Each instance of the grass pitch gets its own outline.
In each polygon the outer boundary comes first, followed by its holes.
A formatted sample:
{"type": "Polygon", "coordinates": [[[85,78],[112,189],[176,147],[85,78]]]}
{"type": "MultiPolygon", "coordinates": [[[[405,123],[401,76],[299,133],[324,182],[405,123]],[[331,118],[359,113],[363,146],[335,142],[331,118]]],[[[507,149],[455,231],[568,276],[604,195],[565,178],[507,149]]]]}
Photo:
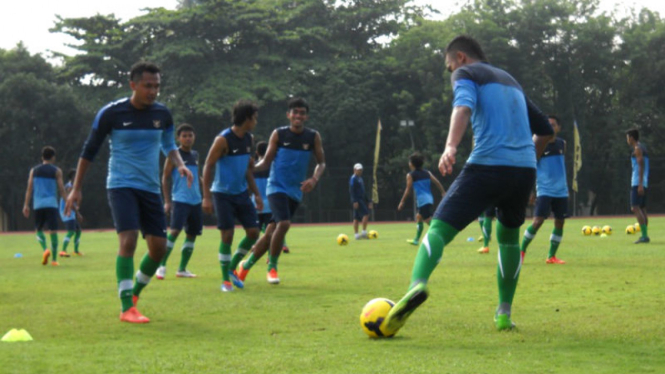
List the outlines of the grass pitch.
{"type": "MultiPolygon", "coordinates": [[[[112,232],[84,232],[81,248],[86,257],[60,259],[61,267],[41,266],[41,252],[32,234],[0,236],[0,335],[13,328],[25,328],[34,337],[34,342],[0,343],[0,373],[501,373],[665,373],[665,292],[663,287],[665,258],[665,218],[651,218],[650,245],[633,245],[636,235],[627,236],[622,231],[634,218],[568,219],[558,257],[569,262],[564,265],[545,265],[553,221],[548,220],[528,249],[513,308],[513,319],[519,326],[516,332],[496,332],[492,320],[497,301],[496,270],[497,243],[492,241],[490,255],[478,255],[480,229],[473,223],[445,249],[443,259],[430,280],[430,296],[394,339],[368,339],[359,327],[359,312],[367,301],[378,296],[398,300],[407,289],[416,248],[404,242],[414,234],[415,224],[393,224],[369,225],[379,232],[379,240],[352,241],[348,246],[338,246],[334,240],[341,231],[352,237],[351,225],[294,226],[287,238],[293,253],[281,256],[279,274],[283,284],[276,286],[266,283],[263,259],[250,271],[245,288],[229,294],[220,292],[220,270],[217,260],[218,232],[209,228],[198,241],[189,268],[200,276],[196,279],[175,279],[182,237],[169,261],[166,281],[153,280],[142,295],[139,309],[153,321],[145,326],[120,323],[115,272],[116,235],[112,232]],[[615,234],[606,238],[581,236],[580,229],[584,225],[613,225],[615,234]]],[[[137,251],[136,265],[146,249],[143,242],[137,251]]]]}

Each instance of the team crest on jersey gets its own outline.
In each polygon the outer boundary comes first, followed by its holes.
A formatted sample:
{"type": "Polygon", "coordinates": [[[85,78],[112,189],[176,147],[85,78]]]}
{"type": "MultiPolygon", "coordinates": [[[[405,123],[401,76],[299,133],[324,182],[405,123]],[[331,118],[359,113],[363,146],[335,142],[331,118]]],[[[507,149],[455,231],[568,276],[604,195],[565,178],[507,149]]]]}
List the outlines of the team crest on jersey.
{"type": "Polygon", "coordinates": [[[159,120],[153,120],[153,126],[156,128],[160,128],[161,126],[161,121],[159,120]]]}
{"type": "Polygon", "coordinates": [[[309,144],[303,144],[303,148],[304,150],[308,150],[309,148],[309,144]]]}

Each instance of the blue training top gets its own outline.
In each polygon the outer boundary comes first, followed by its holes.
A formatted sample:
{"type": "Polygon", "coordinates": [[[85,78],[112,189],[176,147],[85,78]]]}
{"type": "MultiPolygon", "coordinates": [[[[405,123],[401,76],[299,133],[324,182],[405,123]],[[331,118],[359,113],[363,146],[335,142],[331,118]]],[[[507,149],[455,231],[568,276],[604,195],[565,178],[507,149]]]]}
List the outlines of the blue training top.
{"type": "MultiPolygon", "coordinates": [[[[60,200],[59,210],[60,216],[62,221],[65,222],[71,221],[76,219],[76,214],[74,209],[72,209],[68,217],[64,214],[66,202],[62,197],[60,200]]],[[[65,186],[66,190],[71,188],[72,186],[72,182],[68,182],[65,186]]]]}
{"type": "Polygon", "coordinates": [[[361,202],[365,202],[366,200],[365,189],[364,182],[362,178],[353,174],[350,179],[349,184],[349,190],[352,203],[361,202]]]}
{"type": "MultiPolygon", "coordinates": [[[[267,187],[270,170],[263,171],[255,172],[253,174],[256,184],[261,196],[264,203],[262,211],[257,211],[257,213],[262,214],[267,213],[271,213],[270,206],[267,199],[267,187]]],[[[254,195],[252,195],[252,201],[256,206],[254,195]]]]}
{"type": "Polygon", "coordinates": [[[547,145],[540,160],[537,165],[537,179],[536,188],[537,196],[545,196],[559,198],[564,198],[568,197],[568,190],[566,177],[565,158],[565,141],[560,138],[556,138],[554,142],[547,145]]]}
{"type": "Polygon", "coordinates": [[[409,173],[412,178],[414,191],[416,198],[418,208],[428,204],[433,204],[434,200],[431,191],[431,183],[430,174],[427,170],[421,169],[419,170],[414,170],[409,173]]]}
{"type": "Polygon", "coordinates": [[[274,160],[272,163],[267,188],[267,195],[271,195],[277,193],[285,193],[291,198],[299,202],[302,200],[301,182],[305,180],[311,153],[314,148],[317,131],[305,127],[303,132],[299,134],[292,132],[289,126],[284,126],[276,130],[278,134],[278,149],[274,160]]]}
{"type": "Polygon", "coordinates": [[[517,167],[536,168],[535,146],[532,137],[532,131],[536,124],[535,133],[539,135],[549,135],[553,133],[550,125],[542,123],[548,119],[541,114],[536,121],[530,121],[532,112],[538,108],[531,108],[518,82],[505,71],[483,62],[478,62],[461,67],[454,71],[451,78],[454,92],[453,107],[462,106],[470,108],[472,113],[471,118],[475,146],[467,162],[471,164],[512,166],[517,167]]]}
{"type": "MultiPolygon", "coordinates": [[[[648,187],[649,171],[649,158],[647,150],[645,145],[640,142],[638,146],[642,151],[643,161],[644,165],[643,176],[643,187],[646,188],[648,187]]],[[[639,186],[639,167],[635,153],[634,148],[631,154],[632,175],[631,180],[631,187],[635,186],[639,186]]]]}
{"type": "Polygon", "coordinates": [[[197,205],[201,203],[202,197],[200,188],[198,167],[199,159],[198,151],[192,150],[189,152],[183,150],[179,148],[178,150],[185,165],[193,175],[193,182],[190,188],[187,184],[187,179],[182,177],[176,167],[172,171],[172,200],[175,201],[192,205],[197,205]]]}
{"type": "Polygon", "coordinates": [[[244,192],[248,189],[246,175],[251,155],[253,139],[251,133],[246,133],[243,138],[238,137],[229,127],[217,135],[226,138],[228,149],[228,153],[217,160],[215,176],[211,191],[219,193],[223,193],[231,195],[236,195],[244,192]]]}
{"type": "Polygon", "coordinates": [[[35,210],[45,208],[58,208],[57,191],[57,180],[56,182],[57,167],[51,164],[42,164],[37,166],[33,167],[32,171],[33,181],[33,209],[35,210]]]}
{"type": "Polygon", "coordinates": [[[107,135],[110,135],[110,155],[107,180],[107,189],[122,188],[132,188],[160,194],[160,172],[159,155],[160,147],[165,156],[170,152],[176,149],[172,116],[167,107],[157,102],[145,109],[138,109],[131,105],[129,98],[124,98],[110,103],[103,107],[96,116],[93,122],[92,129],[82,151],[81,158],[93,161],[107,135]]]}

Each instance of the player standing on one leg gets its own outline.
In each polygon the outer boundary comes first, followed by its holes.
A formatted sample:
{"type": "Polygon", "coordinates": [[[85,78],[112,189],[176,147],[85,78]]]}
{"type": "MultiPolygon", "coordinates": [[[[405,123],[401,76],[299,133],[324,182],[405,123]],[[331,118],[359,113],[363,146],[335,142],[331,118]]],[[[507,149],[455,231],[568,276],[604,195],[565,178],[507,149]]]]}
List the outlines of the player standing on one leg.
{"type": "Polygon", "coordinates": [[[244,288],[243,283],[233,275],[230,265],[232,258],[230,249],[233,242],[235,219],[239,220],[245,230],[246,236],[239,244],[240,250],[247,252],[259,237],[259,232],[256,209],[250,198],[250,190],[254,196],[258,209],[262,209],[263,202],[253,177],[253,161],[251,157],[253,141],[251,133],[258,121],[258,107],[252,101],[240,100],[233,106],[233,126],[222,131],[215,139],[206,158],[203,175],[204,194],[203,203],[203,210],[210,215],[213,211],[213,198],[215,211],[218,221],[218,228],[221,233],[221,243],[219,249],[219,258],[222,274],[222,280],[221,291],[226,292],[234,291],[231,281],[239,288],[244,288]]]}
{"type": "Polygon", "coordinates": [[[265,170],[270,167],[270,173],[267,189],[268,198],[273,215],[273,221],[268,226],[265,233],[253,248],[250,256],[247,261],[240,262],[237,273],[240,279],[244,280],[255,261],[270,248],[267,281],[272,284],[280,284],[277,269],[278,258],[286,235],[290,227],[291,220],[302,198],[302,194],[313,190],[321,177],[325,169],[325,158],[320,133],[304,126],[308,118],[309,106],[303,98],[294,98],[289,101],[287,115],[291,125],[278,128],[271,135],[265,158],[255,166],[256,171],[265,170]],[[317,164],[312,177],[306,180],[307,170],[310,158],[313,151],[317,164]]]}
{"type": "Polygon", "coordinates": [[[651,242],[647,232],[648,226],[648,219],[646,207],[647,192],[649,176],[649,157],[645,145],[639,141],[639,131],[636,129],[631,129],[625,132],[628,145],[632,148],[631,159],[632,170],[631,185],[631,210],[635,215],[641,228],[641,237],[633,243],[638,244],[651,242]]]}
{"type": "MultiPolygon", "coordinates": [[[[81,228],[79,222],[82,221],[82,217],[79,212],[77,206],[74,206],[68,217],[64,214],[66,202],[64,198],[60,198],[60,216],[67,229],[67,233],[63,241],[62,251],[59,253],[60,257],[71,257],[67,252],[67,248],[73,236],[74,238],[74,254],[80,256],[84,256],[79,250],[81,232],[81,228]]],[[[68,182],[65,186],[65,194],[69,194],[71,191],[73,182],[77,171],[73,169],[68,172],[68,182]]]]}
{"type": "Polygon", "coordinates": [[[349,188],[353,210],[354,219],[353,226],[356,240],[361,239],[368,239],[367,227],[369,216],[369,210],[373,208],[371,201],[367,201],[365,191],[364,182],[362,178],[363,168],[362,164],[356,163],[353,170],[353,174],[350,179],[349,188]],[[358,233],[360,221],[362,224],[362,232],[358,233]]]}
{"type": "Polygon", "coordinates": [[[167,250],[156,273],[156,278],[161,280],[165,278],[166,268],[166,263],[173,249],[178,236],[184,226],[186,233],[186,238],[181,250],[181,261],[176,276],[182,278],[195,278],[196,275],[187,270],[187,265],[192,255],[196,237],[202,234],[201,182],[198,171],[199,156],[197,151],[192,149],[195,139],[195,132],[193,126],[186,124],[181,124],[176,130],[176,137],[180,145],[178,150],[183,161],[192,174],[194,182],[190,189],[185,181],[180,177],[170,158],[166,159],[162,176],[162,188],[164,199],[164,211],[171,214],[170,232],[167,238],[167,250]]]}
{"type": "Polygon", "coordinates": [[[433,211],[433,204],[434,200],[431,191],[431,185],[434,184],[441,193],[443,198],[446,192],[440,182],[427,170],[422,169],[424,158],[420,153],[417,152],[409,156],[409,167],[411,171],[406,176],[406,188],[402,198],[398,206],[398,212],[404,208],[406,200],[410,193],[412,188],[415,190],[418,212],[416,216],[417,226],[417,230],[416,235],[413,240],[407,239],[407,242],[413,245],[418,245],[424,226],[423,222],[430,224],[433,211]]]}
{"type": "Polygon", "coordinates": [[[497,235],[499,246],[499,263],[497,274],[499,293],[499,305],[494,316],[498,330],[512,329],[511,308],[521,265],[519,242],[519,229],[524,220],[526,207],[535,178],[536,155],[540,155],[553,132],[546,118],[525,96],[518,82],[506,72],[489,64],[478,42],[467,36],[457,36],[445,49],[446,68],[451,72],[454,97],[449,132],[445,149],[439,161],[439,170],[444,175],[451,175],[456,159],[457,147],[465,132],[468,122],[472,122],[475,145],[462,171],[455,180],[435,212],[434,219],[420,247],[414,264],[409,291],[391,310],[385,322],[388,329],[395,332],[404,325],[411,313],[428,298],[427,281],[442,257],[444,246],[451,242],[456,235],[479,216],[489,205],[496,204],[498,214],[497,235]]]}
{"type": "Polygon", "coordinates": [[[496,216],[496,207],[492,206],[487,209],[484,212],[478,219],[481,228],[483,244],[483,247],[482,247],[476,251],[481,254],[485,254],[489,253],[489,243],[491,240],[492,226],[492,222],[496,216]]]}
{"type": "Polygon", "coordinates": [[[25,197],[23,209],[23,215],[28,219],[30,212],[29,204],[32,198],[33,207],[35,215],[35,225],[37,240],[40,244],[43,250],[42,259],[42,264],[47,265],[50,254],[52,256],[52,266],[58,266],[57,258],[58,254],[57,250],[58,244],[57,232],[58,224],[57,220],[58,214],[58,195],[65,196],[62,173],[60,169],[54,165],[56,159],[55,154],[55,149],[50,146],[45,146],[42,150],[42,164],[32,168],[30,172],[25,197]],[[51,246],[50,251],[47,247],[46,239],[42,230],[46,224],[50,232],[51,246]]]}
{"type": "Polygon", "coordinates": [[[65,215],[69,214],[74,206],[80,206],[83,178],[108,134],[112,144],[107,177],[107,195],[119,241],[119,250],[116,261],[116,271],[119,295],[122,304],[121,321],[132,323],[146,323],[150,320],[141,314],[136,307],[140,293],[150,281],[166,251],[166,218],[160,194],[159,161],[160,149],[174,163],[181,177],[186,177],[190,187],[194,177],[184,164],[175,145],[172,115],[167,107],[156,101],[161,83],[160,69],[150,62],[139,62],[132,66],[129,85],[133,96],[109,103],[98,112],[78,163],[76,178],[66,203],[65,215]],[[140,229],[148,245],[148,252],[143,258],[134,284],[134,255],[140,229]]]}
{"type": "Polygon", "coordinates": [[[547,217],[553,212],[555,219],[554,228],[550,237],[550,246],[549,253],[546,263],[551,264],[565,264],[564,260],[557,259],[556,254],[562,239],[565,220],[568,208],[568,190],[566,178],[565,159],[566,141],[555,136],[562,130],[557,116],[549,115],[549,122],[554,131],[554,137],[547,145],[542,156],[537,164],[536,189],[536,207],[533,222],[525,231],[521,247],[522,256],[525,255],[528,245],[533,239],[547,217]]]}

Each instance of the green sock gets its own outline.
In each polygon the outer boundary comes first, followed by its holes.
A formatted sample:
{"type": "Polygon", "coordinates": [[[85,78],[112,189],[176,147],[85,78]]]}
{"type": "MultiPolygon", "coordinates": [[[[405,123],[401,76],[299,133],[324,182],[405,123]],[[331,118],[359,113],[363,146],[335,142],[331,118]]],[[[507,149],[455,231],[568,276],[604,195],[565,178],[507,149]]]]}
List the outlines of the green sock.
{"type": "Polygon", "coordinates": [[[79,247],[81,234],[81,230],[79,229],[78,229],[75,234],[74,249],[75,253],[79,253],[79,247]]]}
{"type": "Polygon", "coordinates": [[[52,248],[51,251],[52,249],[51,255],[52,253],[52,261],[57,261],[58,251],[57,252],[58,242],[58,238],[57,233],[54,233],[50,234],[52,248]]]}
{"type": "Polygon", "coordinates": [[[550,244],[551,242],[548,258],[556,257],[555,256],[555,255],[561,242],[563,233],[563,229],[560,229],[554,228],[551,235],[550,240],[550,244]]]}
{"type": "Polygon", "coordinates": [[[123,312],[127,310],[133,306],[132,298],[133,280],[134,265],[132,257],[125,257],[117,256],[116,263],[116,273],[118,285],[119,298],[120,298],[123,312]]]}
{"type": "Polygon", "coordinates": [[[531,242],[534,238],[537,232],[538,231],[534,229],[532,225],[529,225],[525,231],[521,247],[521,252],[526,252],[527,248],[531,242]]]}
{"type": "Polygon", "coordinates": [[[254,264],[255,264],[257,259],[254,254],[255,253],[251,252],[247,259],[244,263],[243,266],[243,268],[247,270],[251,269],[254,264]]]}
{"type": "Polygon", "coordinates": [[[499,262],[497,270],[497,279],[499,294],[499,314],[510,314],[510,309],[514,296],[518,280],[521,267],[521,259],[519,241],[519,228],[508,228],[497,222],[497,236],[499,247],[499,262]]]}
{"type": "Polygon", "coordinates": [[[490,217],[485,217],[482,228],[483,234],[484,243],[484,247],[488,247],[489,242],[491,241],[492,225],[492,218],[490,217]]]}
{"type": "Polygon", "coordinates": [[[174,237],[170,234],[168,234],[167,237],[166,252],[162,260],[160,265],[162,266],[166,266],[166,263],[173,249],[177,238],[174,237]]]}
{"type": "Polygon", "coordinates": [[[230,270],[235,270],[239,263],[250,250],[255,243],[256,239],[253,240],[246,237],[240,241],[237,249],[232,258],[230,265],[230,270]]]}
{"type": "Polygon", "coordinates": [[[417,230],[416,235],[413,241],[417,243],[420,239],[424,226],[423,222],[417,222],[417,230]]]}
{"type": "Polygon", "coordinates": [[[186,239],[185,240],[181,249],[181,261],[179,267],[179,271],[185,271],[187,267],[187,265],[193,253],[194,247],[194,240],[186,239]]]}
{"type": "Polygon", "coordinates": [[[448,224],[440,220],[434,219],[431,224],[427,233],[423,241],[420,246],[413,266],[410,289],[418,283],[426,283],[437,265],[441,260],[444,248],[446,244],[453,240],[459,231],[448,224]]]}
{"type": "Polygon", "coordinates": [[[43,231],[37,231],[36,234],[36,238],[37,240],[40,244],[42,248],[42,250],[46,250],[46,247],[47,249],[45,234],[44,236],[43,231]]]}
{"type": "Polygon", "coordinates": [[[66,252],[69,244],[72,237],[76,233],[73,231],[68,231],[64,239],[63,240],[63,244],[62,251],[66,252]]]}
{"type": "Polygon", "coordinates": [[[648,227],[647,227],[648,225],[644,224],[646,225],[640,225],[641,232],[641,236],[644,238],[648,237],[648,232],[647,234],[648,227]]]}
{"type": "Polygon", "coordinates": [[[133,291],[133,295],[139,296],[142,290],[147,286],[151,279],[154,275],[157,269],[160,265],[160,262],[155,261],[151,258],[150,258],[148,253],[146,253],[143,258],[141,262],[139,270],[136,274],[136,281],[134,285],[133,291]]]}
{"type": "Polygon", "coordinates": [[[221,242],[219,249],[219,259],[221,266],[222,275],[223,281],[230,281],[229,274],[231,258],[231,243],[225,243],[221,242]]]}
{"type": "Polygon", "coordinates": [[[274,257],[271,253],[269,256],[268,272],[269,271],[274,268],[276,271],[277,269],[277,267],[279,255],[275,256],[274,257]]]}
{"type": "Polygon", "coordinates": [[[480,227],[481,233],[483,230],[483,226],[485,218],[484,214],[481,214],[478,218],[478,222],[480,227]]]}

